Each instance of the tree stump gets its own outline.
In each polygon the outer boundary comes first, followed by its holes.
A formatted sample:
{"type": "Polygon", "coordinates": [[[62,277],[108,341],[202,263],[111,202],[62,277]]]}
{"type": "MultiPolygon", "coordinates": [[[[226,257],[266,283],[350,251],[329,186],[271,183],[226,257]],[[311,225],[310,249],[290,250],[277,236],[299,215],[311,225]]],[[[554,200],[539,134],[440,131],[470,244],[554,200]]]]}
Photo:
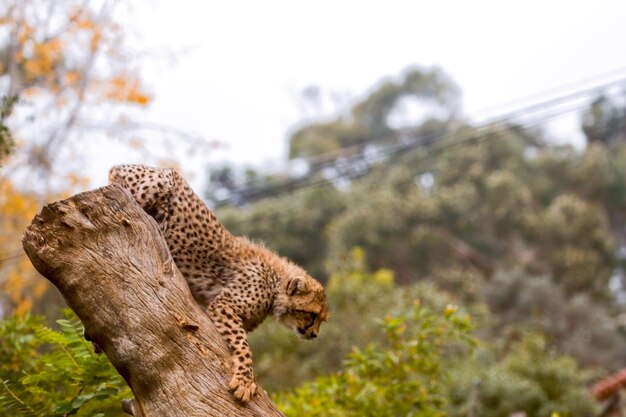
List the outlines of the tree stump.
{"type": "Polygon", "coordinates": [[[209,318],[195,302],[185,281],[174,263],[156,222],[134,201],[129,192],[118,185],[109,186],[76,195],[66,200],[45,205],[24,233],[23,246],[35,268],[56,286],[83,323],[87,334],[103,351],[134,392],[133,412],[137,416],[282,416],[262,389],[245,407],[236,402],[227,388],[231,373],[228,349],[209,318]]]}

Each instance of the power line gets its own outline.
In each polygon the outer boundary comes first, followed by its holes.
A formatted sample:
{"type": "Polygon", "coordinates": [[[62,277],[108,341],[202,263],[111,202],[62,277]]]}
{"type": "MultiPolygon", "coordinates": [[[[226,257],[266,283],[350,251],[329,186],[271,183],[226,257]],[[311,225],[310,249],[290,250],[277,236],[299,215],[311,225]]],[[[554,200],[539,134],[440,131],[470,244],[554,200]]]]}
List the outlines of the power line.
{"type": "MultiPolygon", "coordinates": [[[[490,118],[481,124],[494,123],[521,117],[526,114],[536,112],[544,108],[554,106],[578,98],[583,98],[592,93],[626,83],[626,66],[617,69],[549,90],[530,96],[520,98],[476,112],[483,113],[493,108],[505,107],[533,99],[552,95],[556,92],[608,78],[619,74],[619,79],[591,86],[538,102],[490,118]]],[[[346,147],[340,148],[324,154],[304,159],[305,163],[312,167],[332,162],[341,157],[357,154],[374,141],[346,147]]],[[[258,179],[250,179],[240,183],[237,191],[243,191],[247,188],[253,188],[258,179]]],[[[271,172],[265,176],[285,174],[285,170],[271,172]]],[[[469,115],[465,118],[470,120],[477,115],[469,115]]],[[[227,203],[232,199],[228,198],[221,201],[227,203]]],[[[445,134],[447,130],[433,133],[445,134]]],[[[379,140],[374,143],[381,144],[385,140],[379,140]]],[[[428,139],[423,136],[419,139],[428,139]]]]}
{"type": "MultiPolygon", "coordinates": [[[[478,131],[500,124],[510,124],[523,117],[528,117],[559,105],[566,104],[578,98],[583,97],[599,90],[605,90],[618,85],[626,83],[626,77],[598,86],[584,89],[558,97],[550,99],[540,103],[536,103],[521,109],[497,117],[472,129],[473,136],[478,131]]],[[[465,141],[461,140],[456,143],[450,143],[450,139],[464,135],[464,132],[457,132],[447,136],[445,131],[416,136],[408,143],[396,143],[388,145],[378,152],[374,159],[363,158],[361,154],[352,155],[352,157],[360,157],[359,162],[369,165],[381,161],[398,152],[402,152],[421,147],[432,150],[437,151],[439,146],[443,149],[455,146],[465,141]],[[445,142],[437,141],[430,141],[435,137],[442,137],[446,136],[445,142]]],[[[234,193],[240,193],[249,199],[253,199],[260,194],[264,197],[271,197],[286,191],[292,191],[302,188],[332,182],[349,175],[340,172],[333,176],[311,181],[312,177],[308,176],[301,178],[292,179],[282,184],[261,187],[256,190],[252,187],[248,188],[241,188],[234,193]]],[[[527,122],[525,128],[530,128],[541,125],[552,118],[559,117],[566,114],[583,110],[589,107],[588,102],[576,107],[558,110],[551,115],[536,116],[530,127],[527,122]]],[[[218,204],[225,204],[233,201],[237,196],[218,201],[218,204]]]]}
{"type": "MultiPolygon", "coordinates": [[[[434,156],[447,150],[458,147],[479,143],[488,139],[495,138],[495,136],[476,136],[476,130],[482,130],[496,126],[492,123],[485,126],[481,126],[476,128],[470,132],[457,133],[447,137],[445,142],[434,142],[442,144],[439,146],[435,146],[424,149],[430,152],[421,157],[417,158],[416,162],[423,162],[434,159],[434,156]],[[447,141],[456,137],[462,137],[465,136],[465,138],[455,141],[447,141]]],[[[580,106],[575,108],[562,111],[545,117],[530,125],[524,126],[524,128],[529,129],[539,126],[548,121],[565,115],[569,113],[576,112],[587,108],[587,106],[580,106]]],[[[312,187],[331,183],[349,175],[340,173],[330,178],[323,178],[295,188],[296,189],[312,187]]],[[[418,147],[412,147],[409,149],[397,149],[384,155],[381,159],[392,156],[400,151],[412,150],[418,147]]],[[[415,174],[430,172],[426,169],[415,174]]],[[[279,194],[279,193],[267,196],[270,197],[279,194]]],[[[289,189],[294,191],[294,188],[289,189]]]]}
{"type": "MultiPolygon", "coordinates": [[[[477,111],[470,117],[475,117],[479,114],[486,113],[495,110],[512,106],[518,106],[526,102],[541,100],[544,97],[551,95],[562,95],[564,91],[581,86],[582,85],[594,83],[600,81],[604,82],[608,79],[616,76],[619,78],[623,78],[626,71],[626,67],[620,67],[609,71],[578,80],[568,84],[561,85],[551,89],[546,90],[533,94],[515,99],[495,105],[484,108],[477,111]]],[[[590,87],[587,88],[598,88],[598,86],[590,87]]]]}
{"type": "MultiPolygon", "coordinates": [[[[488,126],[484,125],[467,132],[458,132],[445,138],[445,142],[434,142],[438,145],[424,150],[430,151],[419,157],[412,159],[412,162],[417,163],[427,162],[434,159],[439,154],[454,148],[461,148],[481,143],[489,140],[500,139],[495,135],[477,135],[477,130],[482,130],[490,128],[489,133],[497,133],[493,128],[499,128],[503,131],[511,127],[502,123],[500,124],[492,124],[488,126]],[[455,141],[448,141],[457,137],[463,138],[455,141]]],[[[582,105],[561,110],[545,115],[540,119],[531,124],[528,124],[522,128],[531,129],[540,126],[544,123],[588,108],[588,105],[582,105]]],[[[331,178],[322,178],[291,190],[292,191],[302,188],[310,188],[318,186],[328,185],[346,176],[346,174],[338,174],[331,178]]],[[[432,172],[432,168],[425,167],[419,170],[413,171],[412,179],[419,175],[432,172]]],[[[245,225],[247,222],[244,218],[240,220],[228,223],[229,227],[245,225]]],[[[274,197],[282,192],[279,192],[273,195],[268,195],[267,198],[274,197]]]]}

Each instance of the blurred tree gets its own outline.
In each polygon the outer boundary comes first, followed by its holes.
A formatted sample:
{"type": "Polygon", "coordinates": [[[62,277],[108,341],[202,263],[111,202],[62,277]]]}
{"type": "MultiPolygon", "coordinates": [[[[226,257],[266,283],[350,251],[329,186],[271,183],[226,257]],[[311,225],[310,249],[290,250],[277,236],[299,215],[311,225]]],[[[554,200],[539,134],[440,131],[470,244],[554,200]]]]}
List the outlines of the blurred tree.
{"type": "Polygon", "coordinates": [[[495,274],[491,283],[483,288],[485,300],[493,314],[489,333],[495,339],[507,329],[518,325],[545,335],[548,342],[562,352],[574,357],[582,364],[587,366],[604,367],[611,369],[619,369],[626,366],[623,350],[626,339],[623,324],[614,318],[615,310],[604,303],[594,302],[593,297],[584,292],[569,297],[566,289],[547,276],[531,276],[519,270],[512,271],[499,271],[495,274]]]}
{"type": "Polygon", "coordinates": [[[232,208],[221,210],[219,214],[235,233],[251,235],[267,241],[272,248],[295,259],[315,273],[324,270],[332,276],[350,265],[353,247],[362,247],[369,256],[363,261],[365,270],[391,269],[399,284],[409,284],[417,280],[432,282],[468,303],[487,301],[494,315],[502,317],[491,324],[496,329],[517,322],[546,333],[549,342],[586,364],[599,365],[612,370],[624,364],[618,350],[624,341],[618,318],[623,309],[618,302],[621,292],[609,289],[620,276],[623,281],[623,263],[618,248],[624,247],[624,208],[626,188],[626,152],[621,145],[609,150],[601,146],[592,146],[581,153],[570,148],[544,146],[534,133],[503,125],[477,130],[467,127],[453,138],[440,138],[441,146],[451,145],[449,149],[435,157],[430,150],[422,148],[402,154],[393,165],[377,165],[363,179],[354,182],[344,192],[331,188],[323,193],[313,188],[290,195],[267,200],[241,209],[232,208]],[[507,271],[518,271],[510,284],[504,285],[507,271]],[[460,138],[465,141],[462,147],[452,147],[460,138]],[[589,313],[583,319],[577,315],[586,309],[589,313]],[[547,304],[559,300],[559,308],[547,304]],[[569,327],[572,322],[578,323],[576,329],[569,327]]]}
{"type": "MultiPolygon", "coordinates": [[[[101,137],[113,134],[117,140],[132,139],[127,144],[137,146],[136,134],[140,124],[132,122],[136,110],[143,108],[152,101],[140,79],[138,61],[144,54],[139,53],[127,35],[132,32],[130,8],[115,0],[69,0],[64,2],[37,0],[6,0],[0,7],[0,89],[7,94],[0,112],[0,160],[3,168],[0,174],[0,225],[3,231],[0,241],[0,286],[3,298],[0,302],[0,315],[14,309],[24,314],[38,297],[44,296],[46,285],[39,281],[35,272],[23,256],[20,240],[23,229],[31,219],[37,206],[44,200],[63,197],[62,192],[77,188],[84,188],[88,181],[82,165],[74,152],[82,144],[85,132],[98,131],[101,137]],[[13,97],[20,96],[20,105],[12,109],[13,97]],[[12,149],[11,157],[5,158],[8,149],[12,149]]],[[[38,303],[37,309],[46,303],[38,303]]]]}
{"type": "Polygon", "coordinates": [[[16,111],[11,124],[15,135],[21,142],[20,150],[12,161],[12,170],[28,169],[30,176],[40,172],[45,179],[69,142],[79,140],[79,131],[96,126],[102,126],[112,130],[116,125],[124,124],[123,110],[133,106],[146,106],[151,99],[141,84],[125,42],[122,27],[116,20],[122,14],[117,1],[81,1],[51,2],[40,0],[8,0],[2,7],[0,14],[0,85],[10,96],[19,95],[26,104],[16,111]]]}
{"type": "Polygon", "coordinates": [[[405,282],[413,276],[415,271],[428,276],[445,259],[448,264],[452,260],[469,269],[488,276],[493,269],[493,261],[507,254],[505,242],[516,238],[515,230],[522,228],[523,208],[529,206],[530,198],[519,174],[523,166],[523,151],[525,138],[512,131],[498,129],[491,132],[482,132],[486,139],[478,143],[464,146],[462,150],[447,152],[436,159],[428,158],[421,149],[404,155],[397,165],[373,173],[349,190],[346,210],[332,222],[329,231],[332,258],[329,265],[331,269],[336,268],[345,252],[356,246],[362,246],[368,253],[377,254],[370,260],[372,268],[390,267],[398,274],[399,282],[405,282]],[[421,183],[425,172],[430,176],[432,184],[421,183]]]}
{"type": "Polygon", "coordinates": [[[585,385],[594,374],[586,370],[580,369],[575,360],[559,353],[548,346],[542,336],[537,334],[526,334],[513,341],[495,344],[488,348],[483,348],[476,352],[474,360],[459,362],[457,367],[452,368],[449,396],[450,401],[449,416],[460,416],[474,415],[487,417],[510,416],[521,413],[529,417],[535,417],[560,415],[565,416],[587,416],[596,415],[598,409],[585,385]]]}
{"type": "Polygon", "coordinates": [[[324,266],[324,262],[328,255],[328,249],[326,243],[326,230],[330,221],[344,209],[341,193],[331,186],[327,185],[303,190],[289,196],[266,199],[252,206],[247,210],[240,210],[228,207],[218,210],[218,216],[229,230],[235,234],[244,234],[253,239],[260,239],[272,249],[305,267],[309,273],[325,282],[327,275],[324,266]]]}
{"type": "Polygon", "coordinates": [[[14,146],[14,140],[11,132],[6,123],[7,118],[11,115],[14,106],[17,101],[17,96],[2,96],[0,100],[0,168],[4,160],[11,152],[14,146]]]}
{"type": "MultiPolygon", "coordinates": [[[[340,266],[343,255],[356,245],[377,256],[370,258],[370,268],[389,267],[395,271],[400,282],[407,282],[417,271],[421,276],[437,275],[442,266],[449,268],[455,264],[488,280],[495,269],[517,265],[538,274],[547,273],[564,286],[569,294],[587,292],[600,299],[608,297],[608,282],[616,264],[615,248],[606,214],[588,195],[581,195],[586,188],[577,187],[577,169],[570,169],[568,181],[559,181],[563,175],[552,177],[541,169],[546,166],[551,169],[545,160],[527,156],[526,150],[536,144],[528,142],[528,138],[505,126],[480,133],[480,141],[466,143],[462,149],[447,151],[424,165],[421,150],[403,156],[403,163],[371,175],[350,189],[346,198],[346,208],[329,226],[330,261],[329,268],[333,270],[340,266]],[[425,171],[432,175],[432,184],[426,187],[419,180],[425,171]]],[[[558,150],[539,148],[549,158],[559,158],[558,150]]],[[[470,129],[468,138],[475,134],[470,129]]],[[[603,187],[592,187],[595,192],[603,187]]]]}
{"type": "MultiPolygon", "coordinates": [[[[420,68],[408,68],[401,76],[399,80],[385,80],[364,99],[353,106],[350,116],[327,122],[307,124],[294,132],[290,139],[289,158],[309,158],[319,156],[334,151],[338,151],[336,157],[351,151],[350,147],[356,146],[361,148],[365,144],[383,141],[396,140],[402,135],[413,135],[421,133],[420,126],[428,124],[427,130],[433,131],[433,121],[447,122],[454,119],[459,106],[459,90],[450,78],[439,68],[426,69],[420,68]],[[419,115],[406,115],[402,121],[404,126],[400,129],[390,124],[390,117],[409,103],[422,103],[429,111],[419,115]]],[[[444,128],[446,123],[441,123],[440,127],[444,128]]]]}
{"type": "Polygon", "coordinates": [[[603,95],[599,95],[592,103],[587,111],[583,113],[582,120],[582,129],[586,137],[588,144],[598,143],[605,145],[609,145],[619,140],[623,142],[624,138],[626,115],[626,108],[620,108],[613,104],[610,99],[603,95]]]}

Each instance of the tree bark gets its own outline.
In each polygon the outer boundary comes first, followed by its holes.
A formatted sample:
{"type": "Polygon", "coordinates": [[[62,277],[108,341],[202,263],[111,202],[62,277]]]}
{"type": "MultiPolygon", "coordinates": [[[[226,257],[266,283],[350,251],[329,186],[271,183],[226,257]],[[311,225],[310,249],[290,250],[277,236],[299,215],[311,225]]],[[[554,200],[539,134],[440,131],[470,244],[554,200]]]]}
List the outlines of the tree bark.
{"type": "Polygon", "coordinates": [[[237,403],[227,389],[231,374],[228,349],[209,318],[195,302],[185,281],[174,263],[156,222],[142,210],[127,191],[117,184],[76,195],[66,200],[46,205],[23,234],[23,246],[36,269],[56,286],[83,323],[87,334],[96,342],[131,388],[135,396],[134,414],[144,416],[282,416],[262,389],[246,406],[237,403]]]}

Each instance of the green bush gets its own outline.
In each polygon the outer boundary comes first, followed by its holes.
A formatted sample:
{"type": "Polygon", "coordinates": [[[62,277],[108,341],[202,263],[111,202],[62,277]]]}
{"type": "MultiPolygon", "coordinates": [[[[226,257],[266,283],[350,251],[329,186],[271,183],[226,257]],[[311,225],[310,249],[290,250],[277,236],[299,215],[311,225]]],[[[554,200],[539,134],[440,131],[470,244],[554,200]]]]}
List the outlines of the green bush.
{"type": "Polygon", "coordinates": [[[90,344],[83,338],[83,328],[79,320],[68,311],[65,319],[57,320],[60,330],[56,331],[44,326],[41,319],[29,317],[22,318],[14,317],[0,322],[0,406],[1,414],[9,416],[76,416],[105,417],[122,416],[121,400],[132,396],[128,387],[104,355],[98,355],[94,353],[90,344]]]}
{"type": "Polygon", "coordinates": [[[511,342],[496,343],[478,350],[473,361],[464,362],[453,372],[449,395],[451,416],[467,416],[470,408],[474,408],[474,414],[483,417],[509,416],[522,411],[529,417],[540,417],[553,415],[568,416],[587,416],[596,415],[597,406],[584,384],[593,376],[590,372],[579,368],[575,360],[548,347],[543,336],[530,332],[511,342]]]}
{"type": "MultiPolygon", "coordinates": [[[[443,310],[446,305],[455,303],[453,299],[440,291],[436,291],[432,285],[418,284],[407,286],[396,285],[392,271],[384,269],[371,272],[366,269],[366,261],[364,252],[356,247],[343,262],[343,268],[331,276],[326,287],[330,306],[330,320],[322,325],[318,338],[313,341],[302,341],[274,320],[269,320],[248,336],[254,355],[254,369],[260,384],[270,392],[287,390],[309,380],[341,370],[345,359],[354,347],[365,348],[368,343],[383,343],[387,337],[380,327],[379,320],[387,315],[398,316],[409,314],[416,299],[420,299],[424,305],[434,310],[443,310]]],[[[472,309],[470,313],[480,319],[479,309],[472,309]]]]}
{"type": "Polygon", "coordinates": [[[356,347],[348,358],[343,371],[307,383],[290,393],[278,395],[276,399],[280,409],[289,416],[444,416],[447,401],[446,392],[448,381],[447,372],[443,364],[446,357],[453,353],[457,356],[467,354],[474,341],[469,334],[472,327],[468,317],[458,314],[455,307],[449,306],[442,311],[434,311],[415,300],[411,310],[401,315],[389,316],[379,322],[386,338],[385,342],[361,349],[356,347]]]}

